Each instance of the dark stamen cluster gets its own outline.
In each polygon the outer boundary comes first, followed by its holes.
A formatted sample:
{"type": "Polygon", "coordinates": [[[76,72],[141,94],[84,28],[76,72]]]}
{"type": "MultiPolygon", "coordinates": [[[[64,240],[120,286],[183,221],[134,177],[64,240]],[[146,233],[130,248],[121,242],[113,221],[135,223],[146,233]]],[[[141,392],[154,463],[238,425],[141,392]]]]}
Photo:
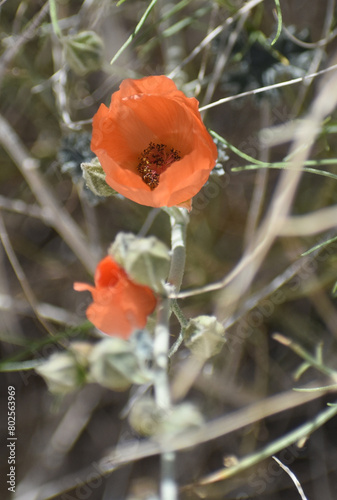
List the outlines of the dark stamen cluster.
{"type": "Polygon", "coordinates": [[[143,151],[139,158],[139,162],[137,169],[145,183],[149,186],[151,190],[155,189],[159,183],[159,176],[173,163],[180,160],[181,156],[179,152],[173,148],[169,148],[164,144],[157,144],[150,142],[149,146],[143,151]]]}

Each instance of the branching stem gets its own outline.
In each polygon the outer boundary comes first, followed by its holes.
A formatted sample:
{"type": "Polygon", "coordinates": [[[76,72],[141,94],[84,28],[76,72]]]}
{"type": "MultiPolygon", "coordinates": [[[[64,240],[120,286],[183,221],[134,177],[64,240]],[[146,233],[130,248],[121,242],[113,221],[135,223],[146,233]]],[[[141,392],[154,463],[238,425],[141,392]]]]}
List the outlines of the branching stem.
{"type": "MultiPolygon", "coordinates": [[[[169,322],[171,305],[171,301],[168,296],[173,287],[177,293],[180,289],[183,277],[185,265],[185,257],[186,227],[188,219],[184,209],[175,208],[165,209],[170,216],[171,230],[171,246],[172,252],[171,265],[168,278],[167,292],[167,296],[162,298],[158,311],[158,318],[155,333],[154,345],[155,377],[154,387],[157,406],[164,412],[169,412],[171,407],[171,401],[168,371],[169,347],[169,322]]],[[[164,451],[161,455],[161,471],[160,496],[161,500],[176,500],[178,497],[177,487],[175,479],[175,453],[171,451],[164,451]]],[[[179,321],[186,321],[179,312],[179,321]]]]}

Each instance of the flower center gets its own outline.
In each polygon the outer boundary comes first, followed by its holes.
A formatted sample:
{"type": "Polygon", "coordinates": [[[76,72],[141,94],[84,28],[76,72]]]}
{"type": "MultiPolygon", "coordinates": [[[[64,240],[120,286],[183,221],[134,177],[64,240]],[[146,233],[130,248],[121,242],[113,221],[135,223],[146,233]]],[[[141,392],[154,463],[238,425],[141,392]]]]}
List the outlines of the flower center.
{"type": "Polygon", "coordinates": [[[170,148],[164,144],[157,144],[150,142],[149,146],[143,151],[138,159],[139,161],[137,169],[141,176],[143,181],[149,186],[151,190],[155,189],[159,184],[159,178],[162,173],[175,162],[180,160],[181,156],[180,152],[173,148],[170,148]]]}

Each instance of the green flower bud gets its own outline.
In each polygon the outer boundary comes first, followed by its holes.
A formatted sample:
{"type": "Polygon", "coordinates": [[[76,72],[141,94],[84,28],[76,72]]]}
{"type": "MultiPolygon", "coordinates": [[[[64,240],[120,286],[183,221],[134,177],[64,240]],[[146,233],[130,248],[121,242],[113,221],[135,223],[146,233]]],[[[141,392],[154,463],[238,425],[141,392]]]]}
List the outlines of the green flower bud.
{"type": "Polygon", "coordinates": [[[76,360],[80,367],[87,368],[88,364],[88,358],[94,346],[90,343],[83,341],[78,341],[76,342],[72,342],[69,346],[69,351],[72,353],[76,360]]]}
{"type": "Polygon", "coordinates": [[[53,353],[48,360],[36,368],[36,372],[44,379],[50,391],[55,394],[64,395],[79,388],[84,384],[86,377],[87,356],[91,348],[91,344],[81,343],[75,343],[70,347],[69,351],[53,353]]]}
{"type": "Polygon", "coordinates": [[[224,337],[225,333],[225,330],[222,324],[213,316],[202,315],[190,320],[184,332],[184,344],[198,357],[205,360],[220,352],[225,341],[224,337]]]}
{"type": "Polygon", "coordinates": [[[74,35],[65,36],[61,39],[63,44],[64,54],[66,60],[71,69],[78,75],[83,76],[90,72],[99,70],[102,67],[104,47],[102,39],[93,31],[83,31],[74,35]]]}
{"type": "Polygon", "coordinates": [[[158,425],[157,433],[159,432],[161,436],[164,435],[169,435],[178,434],[190,429],[201,426],[204,420],[202,415],[195,405],[189,402],[185,402],[175,406],[168,412],[166,413],[164,418],[161,421],[159,427],[158,425]]]}
{"type": "Polygon", "coordinates": [[[97,196],[107,197],[118,194],[108,185],[105,180],[105,173],[102,168],[99,162],[98,158],[94,158],[90,163],[85,162],[81,164],[84,179],[87,187],[97,196]]]}
{"type": "Polygon", "coordinates": [[[128,417],[129,423],[134,430],[141,436],[151,436],[157,434],[159,427],[165,413],[156,405],[155,400],[150,397],[144,397],[136,401],[133,405],[131,409],[128,417]]]}
{"type": "Polygon", "coordinates": [[[130,233],[125,233],[121,232],[117,236],[114,242],[109,249],[109,253],[114,259],[119,264],[123,267],[131,279],[140,284],[148,286],[157,292],[163,292],[163,285],[168,276],[170,265],[170,255],[169,250],[164,243],[153,236],[146,238],[139,238],[130,233]]]}
{"type": "Polygon", "coordinates": [[[203,418],[199,410],[192,404],[188,402],[177,405],[165,411],[157,406],[154,400],[149,397],[145,397],[135,402],[129,414],[129,423],[140,435],[147,436],[160,436],[161,438],[178,434],[194,427],[199,427],[203,422],[203,418]]]}
{"type": "Polygon", "coordinates": [[[131,343],[119,338],[113,338],[105,339],[97,343],[92,350],[89,357],[89,378],[90,382],[95,382],[110,389],[118,391],[123,391],[129,388],[132,383],[138,384],[147,383],[150,379],[150,372],[143,366],[141,361],[137,356],[134,347],[131,343]]]}

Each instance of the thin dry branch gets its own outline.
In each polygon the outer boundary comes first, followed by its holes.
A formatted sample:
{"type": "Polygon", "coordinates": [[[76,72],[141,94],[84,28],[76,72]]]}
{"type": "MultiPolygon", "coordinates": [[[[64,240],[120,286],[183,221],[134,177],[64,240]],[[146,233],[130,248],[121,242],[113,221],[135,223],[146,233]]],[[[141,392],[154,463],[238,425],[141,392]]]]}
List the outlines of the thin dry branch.
{"type": "Polygon", "coordinates": [[[326,73],[337,70],[337,64],[333,64],[327,68],[304,76],[285,81],[251,90],[243,92],[239,94],[233,95],[226,97],[202,107],[198,109],[201,112],[207,109],[236,100],[241,98],[250,96],[276,89],[304,82],[318,76],[324,75],[326,73]]]}
{"type": "MultiPolygon", "coordinates": [[[[248,248],[237,265],[229,274],[219,281],[195,290],[178,293],[178,298],[182,298],[221,289],[230,284],[226,291],[226,298],[227,308],[237,302],[250,285],[263,260],[276,238],[286,230],[293,201],[302,172],[302,166],[307,159],[324,120],[335,108],[337,104],[337,74],[326,76],[321,85],[320,90],[307,115],[298,125],[294,132],[294,139],[288,156],[290,170],[283,171],[276,188],[274,196],[268,211],[252,243],[248,248]]],[[[335,63],[331,68],[337,68],[335,63]]]]}
{"type": "Polygon", "coordinates": [[[248,10],[242,14],[239,18],[237,25],[233,31],[229,36],[226,46],[221,48],[218,53],[217,59],[215,63],[211,79],[207,87],[206,92],[204,98],[202,102],[202,106],[206,106],[210,102],[220,80],[223,74],[224,70],[234,46],[238,38],[241,33],[247,18],[249,14],[248,10]]]}
{"type": "Polygon", "coordinates": [[[19,281],[27,300],[32,308],[36,316],[44,328],[51,334],[52,334],[51,328],[46,322],[44,318],[40,316],[39,312],[37,308],[37,300],[34,293],[24,272],[17,258],[13,248],[10,241],[1,212],[0,213],[0,240],[3,246],[8,258],[19,281]]]}
{"type": "Polygon", "coordinates": [[[46,217],[47,214],[45,214],[43,208],[39,207],[40,206],[25,203],[23,200],[17,199],[11,199],[4,196],[0,195],[0,209],[2,209],[13,212],[19,214],[35,218],[42,220],[43,222],[47,222],[46,217]]]}
{"type": "Polygon", "coordinates": [[[295,216],[289,217],[286,224],[280,230],[279,234],[283,236],[305,236],[320,233],[337,226],[337,206],[335,205],[330,207],[326,207],[301,216],[295,216]]]}
{"type": "Polygon", "coordinates": [[[49,11],[49,1],[46,1],[40,10],[34,17],[23,31],[17,40],[11,45],[7,48],[3,54],[0,59],[0,85],[8,65],[18,52],[22,45],[26,43],[35,36],[35,34],[44,17],[46,16],[49,11]]]}
{"type": "MultiPolygon", "coordinates": [[[[245,3],[233,16],[226,19],[224,23],[218,26],[210,33],[205,37],[199,45],[195,47],[189,55],[175,68],[167,75],[169,78],[173,78],[180,73],[181,69],[189,63],[215,38],[227,27],[231,25],[235,21],[242,16],[253,9],[254,7],[264,1],[262,0],[250,0],[245,3]]],[[[206,109],[206,107],[203,108],[206,109]]]]}
{"type": "Polygon", "coordinates": [[[14,500],[35,500],[39,498],[48,500],[88,482],[94,473],[98,476],[107,475],[121,465],[148,457],[160,454],[163,450],[180,451],[229,434],[241,428],[254,423],[264,418],[318,399],[325,394],[336,391],[336,385],[332,388],[326,388],[313,392],[299,392],[289,391],[261,400],[256,403],[207,423],[199,428],[187,431],[183,434],[173,435],[170,439],[163,442],[151,440],[140,441],[136,440],[118,446],[113,453],[103,459],[99,463],[95,462],[78,472],[64,477],[60,480],[42,485],[30,491],[26,489],[16,496],[14,500]]]}
{"type": "Polygon", "coordinates": [[[316,138],[321,129],[322,123],[327,115],[333,111],[337,104],[337,74],[324,78],[319,92],[306,117],[299,125],[295,132],[294,140],[291,146],[289,154],[289,165],[292,170],[283,171],[275,190],[273,198],[267,213],[252,243],[245,252],[241,261],[241,265],[248,258],[250,263],[244,267],[244,273],[238,273],[227,289],[224,299],[227,305],[227,311],[245,294],[269,250],[283,228],[287,223],[287,219],[291,210],[296,191],[302,174],[302,168],[309,155],[316,138]]]}
{"type": "Polygon", "coordinates": [[[59,203],[50,186],[46,183],[39,170],[39,164],[37,160],[32,158],[14,130],[4,118],[0,115],[0,143],[17,166],[30,187],[34,195],[41,206],[45,210],[46,218],[51,226],[55,229],[68,245],[82,263],[89,273],[94,273],[97,257],[92,253],[87,239],[84,234],[66,210],[59,203]]]}
{"type": "MultiPolygon", "coordinates": [[[[64,325],[75,326],[79,325],[82,321],[76,314],[51,304],[40,302],[35,302],[35,313],[26,301],[20,299],[16,299],[7,294],[0,294],[0,310],[5,311],[10,311],[18,315],[29,315],[38,316],[49,321],[50,321],[64,325]]],[[[2,340],[4,337],[2,334],[2,340]]]]}
{"type": "Polygon", "coordinates": [[[94,412],[102,397],[102,388],[91,386],[87,386],[82,391],[75,395],[63,417],[51,435],[48,441],[48,446],[43,450],[35,450],[39,455],[39,460],[32,463],[25,476],[20,482],[18,490],[25,490],[30,488],[32,483],[32,477],[41,484],[48,478],[51,468],[58,470],[62,467],[63,461],[67,455],[88,425],[92,417],[94,412]]]}
{"type": "Polygon", "coordinates": [[[294,473],[284,464],[276,457],[274,455],[272,458],[276,461],[283,470],[287,473],[294,483],[300,495],[302,500],[307,500],[307,498],[304,493],[303,489],[300,483],[294,473]]]}

